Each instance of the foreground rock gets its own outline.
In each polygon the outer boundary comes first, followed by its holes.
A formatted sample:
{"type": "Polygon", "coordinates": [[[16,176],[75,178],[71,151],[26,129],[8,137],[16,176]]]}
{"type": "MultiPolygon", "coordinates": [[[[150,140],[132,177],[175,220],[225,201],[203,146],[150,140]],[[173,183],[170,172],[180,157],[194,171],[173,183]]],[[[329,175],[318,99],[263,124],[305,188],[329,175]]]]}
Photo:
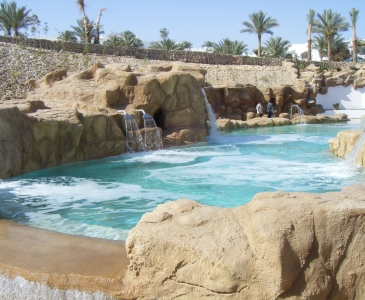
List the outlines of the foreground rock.
{"type": "MultiPolygon", "coordinates": [[[[329,139],[329,144],[331,152],[335,155],[341,158],[344,158],[354,150],[354,146],[359,139],[361,135],[365,134],[363,130],[343,130],[338,133],[336,138],[329,139]]],[[[357,165],[365,167],[365,142],[361,148],[361,144],[358,145],[359,149],[358,155],[355,159],[355,162],[357,165]]]]}
{"type": "Polygon", "coordinates": [[[135,228],[131,230],[126,245],[130,263],[126,278],[126,282],[128,298],[149,299],[171,299],[176,298],[195,299],[361,299],[365,297],[365,202],[365,185],[344,188],[340,193],[315,194],[278,192],[257,194],[247,205],[233,209],[226,209],[201,205],[194,201],[180,200],[158,206],[154,212],[145,214],[135,228]]]}

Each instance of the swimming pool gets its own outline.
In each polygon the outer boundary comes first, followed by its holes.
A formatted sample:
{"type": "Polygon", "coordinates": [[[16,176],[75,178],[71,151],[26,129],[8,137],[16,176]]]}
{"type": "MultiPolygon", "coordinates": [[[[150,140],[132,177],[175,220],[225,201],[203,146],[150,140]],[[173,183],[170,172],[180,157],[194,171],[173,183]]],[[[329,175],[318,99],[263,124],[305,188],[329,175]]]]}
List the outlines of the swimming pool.
{"type": "Polygon", "coordinates": [[[113,239],[125,239],[129,231],[139,220],[143,213],[151,211],[159,204],[182,198],[195,200],[203,204],[225,207],[236,207],[249,202],[256,193],[279,190],[318,193],[330,191],[339,191],[342,187],[364,182],[365,176],[364,169],[346,165],[343,160],[336,157],[329,151],[328,140],[344,129],[358,129],[358,122],[346,123],[255,128],[229,132],[210,139],[209,143],[177,148],[171,148],[154,152],[131,154],[51,168],[30,173],[0,182],[0,213],[2,217],[33,226],[68,233],[113,239]]]}

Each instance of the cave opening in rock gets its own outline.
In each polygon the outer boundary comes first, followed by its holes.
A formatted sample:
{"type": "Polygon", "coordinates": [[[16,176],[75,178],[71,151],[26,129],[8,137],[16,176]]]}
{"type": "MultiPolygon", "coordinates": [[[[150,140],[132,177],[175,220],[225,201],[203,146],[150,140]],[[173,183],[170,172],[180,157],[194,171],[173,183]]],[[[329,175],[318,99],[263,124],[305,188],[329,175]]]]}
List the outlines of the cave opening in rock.
{"type": "Polygon", "coordinates": [[[155,120],[156,126],[161,128],[163,131],[165,128],[165,113],[161,110],[163,109],[159,109],[154,113],[153,118],[155,120]]]}

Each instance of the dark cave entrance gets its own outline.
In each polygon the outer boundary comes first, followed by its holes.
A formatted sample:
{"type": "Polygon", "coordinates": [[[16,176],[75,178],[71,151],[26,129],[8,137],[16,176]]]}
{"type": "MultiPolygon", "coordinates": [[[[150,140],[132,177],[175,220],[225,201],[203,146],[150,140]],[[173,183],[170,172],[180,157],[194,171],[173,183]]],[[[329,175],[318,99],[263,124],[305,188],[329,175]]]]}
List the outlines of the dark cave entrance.
{"type": "Polygon", "coordinates": [[[165,113],[160,109],[158,109],[153,116],[154,121],[155,119],[156,126],[161,128],[163,131],[165,128],[165,113]]]}

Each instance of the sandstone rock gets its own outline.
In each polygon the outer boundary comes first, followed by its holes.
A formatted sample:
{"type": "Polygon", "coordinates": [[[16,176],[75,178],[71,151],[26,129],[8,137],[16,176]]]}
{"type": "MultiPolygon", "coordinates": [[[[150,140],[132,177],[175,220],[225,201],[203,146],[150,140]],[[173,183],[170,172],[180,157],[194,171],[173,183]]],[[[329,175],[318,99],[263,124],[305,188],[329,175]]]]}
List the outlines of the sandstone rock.
{"type": "Polygon", "coordinates": [[[233,121],[235,120],[225,119],[217,119],[217,124],[220,129],[220,130],[225,131],[235,129],[237,129],[237,124],[233,121]]]}
{"type": "Polygon", "coordinates": [[[274,124],[273,119],[275,118],[268,118],[264,117],[262,118],[254,118],[246,121],[247,124],[249,128],[254,127],[260,127],[269,126],[273,126],[274,124]]]}
{"type": "Polygon", "coordinates": [[[79,161],[100,158],[119,154],[125,152],[125,136],[115,121],[105,114],[81,115],[76,110],[68,109],[42,109],[26,114],[21,113],[17,106],[9,106],[5,108],[0,105],[0,178],[4,179],[24,173],[36,170],[79,161]]]}
{"type": "Polygon", "coordinates": [[[251,119],[256,118],[257,114],[256,116],[256,113],[252,112],[248,112],[246,115],[246,120],[250,120],[251,119]]]}
{"type": "MultiPolygon", "coordinates": [[[[356,142],[359,138],[362,133],[363,135],[363,130],[343,130],[338,133],[336,138],[333,138],[328,141],[329,143],[330,149],[333,154],[339,157],[343,158],[350,153],[353,149],[356,142]]],[[[365,144],[360,151],[359,155],[356,161],[358,165],[365,167],[365,144]]]]}
{"type": "Polygon", "coordinates": [[[135,228],[131,230],[126,243],[127,252],[130,259],[129,269],[125,278],[128,298],[149,299],[156,298],[171,299],[183,294],[186,299],[223,299],[252,299],[327,299],[331,297],[347,299],[364,296],[365,252],[365,237],[361,228],[365,228],[365,184],[344,189],[341,193],[314,194],[278,192],[257,194],[252,201],[244,206],[233,209],[226,209],[205,206],[193,201],[183,199],[160,205],[153,212],[145,214],[135,228]]]}
{"type": "Polygon", "coordinates": [[[311,64],[307,66],[306,69],[307,70],[313,72],[318,72],[320,69],[321,68],[314,65],[315,64],[311,64]]]}

